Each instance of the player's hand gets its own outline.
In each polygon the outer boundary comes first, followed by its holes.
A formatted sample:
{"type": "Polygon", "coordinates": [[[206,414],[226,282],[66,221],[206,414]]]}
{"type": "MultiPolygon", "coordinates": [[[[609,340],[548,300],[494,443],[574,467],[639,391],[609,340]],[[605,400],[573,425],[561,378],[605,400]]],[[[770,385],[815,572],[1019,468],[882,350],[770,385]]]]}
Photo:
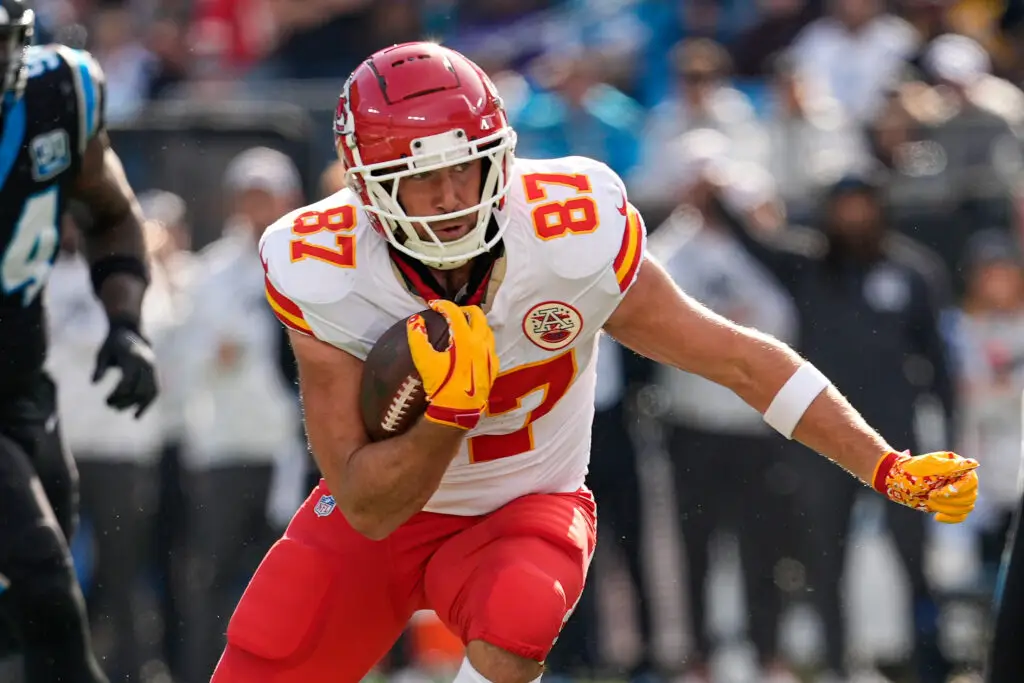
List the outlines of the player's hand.
{"type": "Polygon", "coordinates": [[[460,307],[450,301],[436,300],[429,303],[432,309],[445,317],[449,327],[448,347],[441,351],[435,350],[428,337],[425,324],[421,316],[412,316],[407,323],[407,335],[413,361],[422,378],[429,405],[425,416],[434,422],[467,430],[475,426],[486,406],[490,390],[497,375],[499,367],[494,338],[483,311],[477,306],[460,307]]]}
{"type": "Polygon", "coordinates": [[[107,405],[119,410],[135,408],[135,417],[139,417],[150,405],[158,394],[154,354],[149,344],[133,324],[123,321],[111,320],[109,333],[97,355],[97,361],[92,381],[98,383],[111,367],[120,369],[122,374],[121,379],[107,399],[107,405]]]}
{"type": "Polygon", "coordinates": [[[938,452],[912,457],[906,452],[889,454],[880,459],[872,481],[874,488],[894,501],[915,509],[934,514],[937,521],[953,524],[964,521],[974,508],[978,494],[978,476],[975,471],[979,464],[976,460],[963,457],[951,452],[938,452]]]}

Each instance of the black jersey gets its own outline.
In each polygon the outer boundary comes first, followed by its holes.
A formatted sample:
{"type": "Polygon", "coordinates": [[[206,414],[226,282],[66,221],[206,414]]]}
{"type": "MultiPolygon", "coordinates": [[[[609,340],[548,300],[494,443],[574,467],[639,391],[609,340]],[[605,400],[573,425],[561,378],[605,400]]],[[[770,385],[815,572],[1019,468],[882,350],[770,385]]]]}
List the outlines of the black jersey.
{"type": "Polygon", "coordinates": [[[103,75],[90,54],[62,46],[32,46],[26,52],[27,84],[23,95],[5,111],[0,123],[0,398],[23,390],[24,385],[40,371],[45,357],[46,339],[41,295],[56,257],[61,230],[61,218],[73,183],[80,169],[86,146],[103,127],[103,75]]]}

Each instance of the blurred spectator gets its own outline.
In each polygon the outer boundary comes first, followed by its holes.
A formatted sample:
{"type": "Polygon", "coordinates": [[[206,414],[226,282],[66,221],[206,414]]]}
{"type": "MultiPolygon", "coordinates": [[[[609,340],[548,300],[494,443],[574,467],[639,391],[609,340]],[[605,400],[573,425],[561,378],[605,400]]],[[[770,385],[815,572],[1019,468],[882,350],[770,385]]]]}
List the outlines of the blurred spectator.
{"type": "Polygon", "coordinates": [[[635,101],[600,79],[600,58],[591,52],[572,55],[553,53],[542,59],[540,80],[545,89],[532,93],[516,114],[513,124],[518,134],[517,153],[524,158],[554,158],[573,155],[587,156],[604,161],[620,175],[628,174],[636,163],[639,150],[637,135],[643,124],[643,111],[635,101]]]}
{"type": "Polygon", "coordinates": [[[342,161],[338,160],[331,163],[322,173],[319,180],[320,197],[325,198],[333,195],[341,191],[346,188],[345,177],[345,167],[342,161]]]}
{"type": "Polygon", "coordinates": [[[1005,225],[1012,219],[1011,207],[1023,166],[1020,141],[1024,111],[1024,96],[1017,87],[991,74],[989,57],[978,43],[966,37],[947,34],[934,39],[921,60],[927,82],[913,80],[903,83],[892,93],[880,119],[871,125],[876,154],[894,170],[889,189],[894,215],[915,238],[940,252],[950,268],[957,267],[966,240],[976,226],[1005,225]]]}
{"type": "MultiPolygon", "coordinates": [[[[934,395],[943,403],[947,426],[953,425],[954,395],[945,345],[939,333],[939,302],[944,293],[937,291],[933,260],[922,257],[923,249],[892,236],[886,217],[882,186],[865,177],[844,178],[829,189],[820,218],[825,240],[808,239],[787,244],[773,244],[754,236],[743,218],[734,184],[750,173],[738,164],[725,176],[729,182],[713,179],[717,204],[734,227],[734,234],[790,291],[800,316],[799,350],[822,371],[892,446],[919,453],[914,417],[920,397],[934,395]]],[[[812,551],[806,559],[811,596],[825,624],[826,664],[832,675],[845,675],[846,617],[840,593],[847,552],[851,510],[863,484],[820,458],[804,458],[804,489],[801,500],[812,523],[812,551]]],[[[910,581],[915,630],[914,660],[921,683],[943,683],[950,670],[938,646],[938,610],[924,571],[925,516],[899,505],[885,504],[886,517],[910,581]]]]}
{"type": "Polygon", "coordinates": [[[628,681],[640,681],[656,673],[652,592],[649,585],[643,536],[642,495],[638,469],[637,451],[628,428],[633,389],[639,386],[648,370],[648,364],[637,356],[627,352],[607,334],[600,339],[591,460],[586,481],[596,498],[600,496],[602,507],[599,532],[604,543],[588,574],[588,581],[572,615],[564,627],[546,665],[554,676],[568,676],[572,679],[593,679],[607,664],[605,653],[607,649],[600,636],[599,590],[604,578],[597,569],[608,565],[607,550],[618,550],[625,563],[634,592],[640,642],[638,657],[629,670],[628,681]]]}
{"type": "Polygon", "coordinates": [[[825,87],[828,93],[839,101],[849,116],[859,121],[867,121],[875,115],[881,105],[884,93],[915,48],[916,38],[913,28],[903,20],[884,11],[883,0],[829,0],[829,15],[810,23],[794,40],[792,52],[798,66],[825,87]]]}
{"type": "Polygon", "coordinates": [[[155,351],[163,362],[159,365],[161,386],[160,406],[162,411],[163,445],[157,467],[152,549],[159,595],[159,610],[163,627],[160,654],[174,679],[182,679],[185,673],[183,649],[186,595],[187,505],[180,453],[184,430],[184,414],[187,391],[176,371],[178,364],[177,354],[183,351],[178,340],[181,334],[180,323],[188,312],[187,294],[195,273],[195,259],[190,249],[190,230],[186,220],[186,205],[182,198],[167,191],[153,190],[139,194],[140,207],[146,219],[145,230],[152,282],[167,292],[173,308],[172,318],[179,323],[157,340],[155,351]]]}
{"type": "Polygon", "coordinates": [[[869,158],[861,132],[853,126],[838,104],[800,71],[787,55],[775,58],[773,70],[774,99],[764,122],[769,145],[767,160],[768,169],[776,181],[779,193],[792,219],[801,222],[810,216],[819,199],[821,190],[849,173],[866,169],[869,158]]]}
{"type": "Polygon", "coordinates": [[[192,617],[186,632],[190,680],[199,681],[210,675],[223,648],[226,621],[245,583],[273,538],[266,516],[275,456],[280,449],[291,448],[299,420],[293,396],[278,374],[277,324],[264,297],[264,274],[256,243],[266,226],[302,203],[299,175],[288,157],[268,148],[253,148],[233,159],[226,172],[224,189],[232,210],[222,238],[202,252],[200,270],[191,290],[191,308],[178,341],[182,346],[176,370],[189,394],[185,409],[185,462],[189,471],[190,521],[189,546],[196,564],[190,579],[192,617]]]}
{"type": "Polygon", "coordinates": [[[404,42],[419,38],[419,9],[412,0],[271,0],[269,5],[272,25],[278,37],[276,45],[257,66],[249,78],[261,82],[278,79],[334,79],[341,83],[360,62],[373,52],[394,43],[404,42]]]}
{"type": "Polygon", "coordinates": [[[481,58],[481,62],[506,66],[513,69],[522,70],[533,60],[559,44],[565,37],[564,14],[554,11],[559,3],[555,0],[492,0],[485,2],[457,0],[452,12],[454,21],[449,22],[449,32],[445,37],[445,44],[465,54],[472,59],[481,58]]]}
{"type": "Polygon", "coordinates": [[[271,10],[271,0],[198,0],[194,5],[192,24],[188,37],[194,62],[195,75],[199,77],[215,77],[231,79],[242,75],[275,47],[277,37],[275,20],[271,10]]]}
{"type": "Polygon", "coordinates": [[[950,7],[955,4],[956,0],[900,0],[899,4],[901,16],[909,23],[917,34],[916,48],[907,56],[907,63],[920,78],[928,78],[924,63],[924,56],[930,48],[933,41],[941,35],[954,32],[951,28],[949,20],[950,7]]]}
{"type": "MultiPolygon", "coordinates": [[[[712,541],[723,530],[731,531],[739,542],[750,638],[756,649],[765,683],[797,682],[781,659],[778,635],[782,609],[782,594],[775,582],[776,569],[784,558],[780,538],[792,538],[796,530],[790,527],[796,478],[779,442],[757,412],[729,390],[695,375],[661,365],[655,369],[655,378],[667,398],[668,445],[674,464],[680,523],[687,560],[688,598],[695,642],[688,681],[706,682],[713,648],[707,599],[712,541]]],[[[789,293],[775,280],[773,274],[748,253],[715,211],[702,178],[727,156],[729,141],[716,131],[700,130],[681,136],[671,151],[679,170],[674,176],[682,193],[679,207],[651,238],[650,251],[683,290],[718,314],[791,343],[798,323],[789,293]]],[[[779,221],[778,203],[768,173],[745,172],[743,213],[750,221],[779,221]]]]}
{"type": "Polygon", "coordinates": [[[644,131],[640,164],[628,179],[635,202],[674,206],[677,200],[676,187],[666,181],[672,174],[670,170],[675,162],[670,153],[671,142],[688,131],[703,127],[718,130],[731,140],[735,156],[747,160],[763,160],[765,149],[764,131],[757,121],[751,103],[743,94],[725,83],[731,69],[729,55],[720,44],[704,39],[682,41],[672,52],[678,80],[676,95],[653,109],[644,131]]]}
{"type": "Polygon", "coordinates": [[[971,196],[984,195],[1006,188],[1008,181],[1015,181],[1023,167],[1019,134],[1024,131],[1024,94],[1015,85],[991,75],[991,62],[983,47],[968,37],[949,34],[937,38],[924,56],[923,63],[936,86],[934,92],[939,101],[937,107],[913,110],[920,120],[933,128],[935,138],[945,150],[950,171],[957,172],[956,180],[960,190],[971,196]]]}
{"type": "Polygon", "coordinates": [[[983,565],[993,581],[1006,543],[1006,537],[1021,494],[1020,467],[1022,396],[1024,392],[1024,265],[1016,245],[1005,231],[992,229],[976,233],[969,242],[964,261],[967,288],[956,336],[963,402],[959,452],[978,459],[984,466],[986,475],[981,483],[979,505],[971,520],[981,531],[981,552],[983,565]]]}
{"type": "Polygon", "coordinates": [[[712,40],[723,39],[718,35],[719,3],[713,0],[682,1],[678,0],[646,0],[639,4],[638,15],[644,29],[636,79],[637,96],[646,107],[654,107],[672,96],[675,67],[671,48],[685,38],[704,38],[712,40]]]}
{"type": "MultiPolygon", "coordinates": [[[[162,444],[161,405],[159,401],[139,418],[110,408],[105,401],[116,381],[111,378],[96,384],[91,379],[96,354],[107,333],[106,314],[91,289],[88,263],[78,250],[78,230],[65,218],[60,252],[45,291],[50,342],[47,365],[58,384],[58,406],[63,436],[76,461],[79,470],[81,507],[86,529],[91,530],[93,555],[91,587],[87,594],[93,634],[101,665],[114,681],[138,682],[143,661],[136,621],[143,608],[138,594],[146,565],[153,497],[154,464],[162,444]]],[[[155,277],[146,293],[142,318],[144,333],[156,347],[175,320],[170,298],[160,279],[155,277]]]]}
{"type": "Polygon", "coordinates": [[[759,77],[772,75],[771,56],[779,53],[789,46],[802,29],[816,14],[812,5],[805,0],[758,0],[758,17],[756,22],[742,33],[730,47],[735,66],[736,75],[742,77],[759,77]]]}
{"type": "Polygon", "coordinates": [[[162,17],[157,19],[148,27],[147,46],[153,57],[150,70],[148,89],[146,95],[149,100],[159,99],[170,93],[175,87],[187,78],[189,67],[189,58],[184,31],[181,25],[171,17],[162,17]]]}
{"type": "Polygon", "coordinates": [[[135,22],[127,6],[115,6],[102,9],[94,18],[90,49],[106,76],[105,112],[107,122],[113,124],[128,121],[141,112],[147,100],[154,58],[138,38],[135,22]]]}

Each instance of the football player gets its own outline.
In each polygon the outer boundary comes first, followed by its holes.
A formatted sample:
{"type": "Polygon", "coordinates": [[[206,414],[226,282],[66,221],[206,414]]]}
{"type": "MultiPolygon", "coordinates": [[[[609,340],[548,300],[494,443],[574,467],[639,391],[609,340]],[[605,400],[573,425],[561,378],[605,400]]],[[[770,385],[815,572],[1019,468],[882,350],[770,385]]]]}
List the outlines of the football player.
{"type": "Polygon", "coordinates": [[[780,342],[716,316],[679,291],[656,262],[645,257],[645,228],[620,179],[603,163],[580,157],[545,160],[514,159],[515,136],[494,86],[476,65],[450,49],[422,41],[383,49],[358,66],[342,89],[335,125],[337,151],[345,167],[348,189],[286,216],[269,228],[261,241],[268,298],[290,333],[298,363],[309,442],[324,478],[264,560],[232,617],[214,683],[296,683],[313,680],[358,682],[388,649],[414,611],[431,608],[467,646],[458,683],[526,683],[540,678],[543,662],[580,594],[596,542],[596,506],[585,485],[594,399],[596,347],[602,331],[651,359],[705,376],[736,391],[786,437],[795,437],[893,500],[955,523],[967,518],[977,496],[976,462],[945,451],[916,457],[898,451],[872,430],[821,373],[780,342]],[[381,333],[407,316],[407,341],[430,403],[425,413],[405,434],[370,443],[359,412],[362,360],[381,333]],[[449,349],[435,352],[416,313],[429,305],[449,320],[449,349]]]}
{"type": "Polygon", "coordinates": [[[29,683],[90,683],[106,680],[92,654],[82,595],[76,581],[68,548],[76,517],[76,471],[61,444],[56,420],[54,386],[42,369],[46,348],[41,295],[57,251],[67,200],[78,199],[88,208],[92,220],[81,228],[95,291],[107,311],[111,329],[97,356],[96,380],[115,367],[121,375],[107,402],[113,407],[142,413],[157,394],[152,353],[139,331],[140,305],[147,282],[139,211],[118,159],[110,147],[103,120],[104,88],[102,71],[88,54],[66,47],[32,47],[34,14],[18,0],[0,0],[0,257],[0,577],[0,622],[4,644],[19,643],[29,683]]]}

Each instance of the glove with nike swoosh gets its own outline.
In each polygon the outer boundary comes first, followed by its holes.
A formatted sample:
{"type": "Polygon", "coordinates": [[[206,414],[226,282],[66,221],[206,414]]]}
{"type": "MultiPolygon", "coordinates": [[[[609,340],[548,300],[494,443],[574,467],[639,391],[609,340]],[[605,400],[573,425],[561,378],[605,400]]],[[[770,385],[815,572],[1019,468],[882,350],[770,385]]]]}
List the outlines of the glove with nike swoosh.
{"type": "Polygon", "coordinates": [[[913,457],[907,452],[888,454],[882,457],[875,469],[872,485],[878,491],[896,502],[921,511],[934,514],[936,521],[953,524],[964,521],[974,508],[978,493],[978,476],[975,470],[980,465],[976,460],[963,457],[951,452],[937,452],[913,457]]]}
{"type": "Polygon", "coordinates": [[[486,407],[490,391],[498,372],[499,367],[494,338],[483,311],[477,306],[460,307],[450,301],[436,300],[429,303],[430,308],[444,316],[448,323],[449,335],[447,347],[442,351],[435,350],[428,337],[425,322],[420,315],[411,316],[407,323],[407,337],[413,361],[421,377],[429,403],[425,416],[433,422],[466,430],[472,429],[477,423],[486,407]]]}

